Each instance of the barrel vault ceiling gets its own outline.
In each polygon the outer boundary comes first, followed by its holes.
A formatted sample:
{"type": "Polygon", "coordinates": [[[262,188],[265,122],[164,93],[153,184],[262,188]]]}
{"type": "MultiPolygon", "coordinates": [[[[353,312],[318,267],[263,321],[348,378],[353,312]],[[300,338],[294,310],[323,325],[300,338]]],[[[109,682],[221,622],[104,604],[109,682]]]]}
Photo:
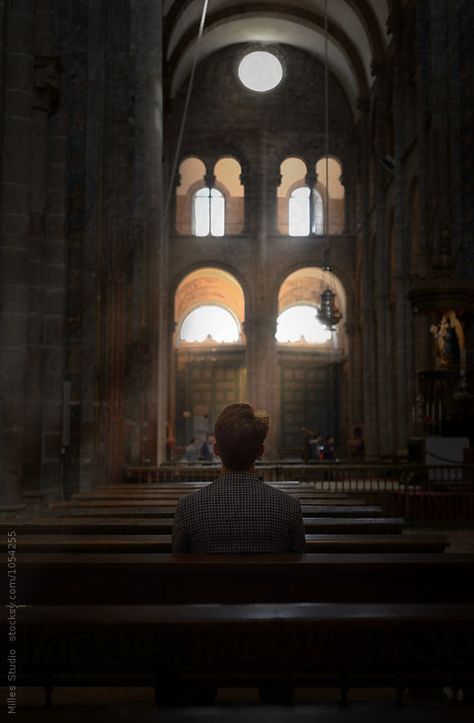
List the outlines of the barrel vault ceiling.
{"type": "MultiPolygon", "coordinates": [[[[198,62],[220,49],[236,43],[285,44],[304,50],[324,59],[325,35],[324,0],[255,0],[242,3],[234,0],[209,0],[205,30],[198,48],[198,62]]],[[[331,70],[339,80],[355,110],[357,98],[366,94],[373,80],[373,68],[383,64],[388,40],[386,22],[400,0],[328,0],[328,58],[331,70]]],[[[164,0],[166,55],[171,94],[175,95],[190,72],[203,4],[203,0],[164,0]]]]}

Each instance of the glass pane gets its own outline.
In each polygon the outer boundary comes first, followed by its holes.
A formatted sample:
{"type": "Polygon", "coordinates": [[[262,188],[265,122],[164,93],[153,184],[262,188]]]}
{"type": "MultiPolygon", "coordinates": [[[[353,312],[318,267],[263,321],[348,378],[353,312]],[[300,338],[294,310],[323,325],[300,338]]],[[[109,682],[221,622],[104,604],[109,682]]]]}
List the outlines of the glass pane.
{"type": "Polygon", "coordinates": [[[319,321],[316,316],[317,308],[309,305],[297,305],[287,309],[280,314],[277,321],[277,331],[275,337],[277,341],[281,343],[290,342],[296,342],[316,344],[320,343],[324,343],[331,339],[331,334],[319,321]]]}
{"type": "Polygon", "coordinates": [[[255,51],[246,55],[242,60],[238,69],[238,74],[241,81],[247,88],[259,92],[265,92],[274,88],[280,83],[283,75],[282,65],[276,56],[266,51],[255,51]]]}
{"type": "Polygon", "coordinates": [[[205,188],[195,192],[193,203],[193,232],[195,236],[207,236],[210,231],[210,216],[209,211],[210,205],[209,190],[205,188]]]}
{"type": "Polygon", "coordinates": [[[320,235],[324,234],[324,211],[323,200],[320,193],[314,189],[313,193],[314,213],[314,226],[313,231],[316,235],[320,235]]]}
{"type": "Polygon", "coordinates": [[[225,199],[222,193],[216,189],[212,189],[211,208],[211,234],[214,236],[223,236],[225,228],[225,199]]]}
{"type": "Polygon", "coordinates": [[[231,313],[225,308],[215,305],[203,305],[190,312],[185,318],[181,326],[180,333],[180,340],[187,342],[199,342],[238,343],[240,336],[240,331],[239,324],[231,313]]]}
{"type": "Polygon", "coordinates": [[[294,236],[305,236],[309,235],[310,228],[309,197],[310,193],[308,187],[301,187],[293,191],[290,197],[289,204],[289,235],[294,236]]]}

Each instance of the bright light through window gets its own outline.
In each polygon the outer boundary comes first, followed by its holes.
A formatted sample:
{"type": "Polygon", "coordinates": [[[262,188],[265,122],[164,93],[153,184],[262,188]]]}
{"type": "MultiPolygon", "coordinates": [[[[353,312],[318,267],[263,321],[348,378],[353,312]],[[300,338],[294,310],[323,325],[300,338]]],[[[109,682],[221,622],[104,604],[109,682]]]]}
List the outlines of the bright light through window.
{"type": "Polygon", "coordinates": [[[297,305],[287,309],[278,317],[276,337],[277,341],[281,343],[290,342],[299,342],[315,344],[327,342],[331,338],[331,334],[318,320],[316,316],[317,308],[307,305],[297,305]]]}
{"type": "Polygon", "coordinates": [[[180,340],[186,342],[204,342],[229,343],[236,343],[239,341],[240,331],[238,323],[232,314],[227,310],[222,307],[215,305],[203,305],[190,312],[185,318],[181,326],[180,335],[180,340]]]}
{"type": "Polygon", "coordinates": [[[225,200],[223,195],[219,190],[215,189],[202,188],[194,194],[193,205],[193,232],[195,236],[206,236],[210,234],[214,236],[223,236],[225,227],[225,200]]]}
{"type": "Polygon", "coordinates": [[[255,51],[246,55],[239,64],[238,74],[241,81],[248,89],[260,92],[266,92],[276,87],[281,81],[283,74],[282,65],[276,56],[266,51],[255,51]]]}
{"type": "Polygon", "coordinates": [[[312,195],[307,185],[293,190],[289,199],[289,236],[308,236],[310,229],[310,203],[312,197],[313,207],[313,222],[312,233],[319,235],[324,234],[323,201],[321,195],[317,190],[313,190],[312,195]]]}
{"type": "Polygon", "coordinates": [[[307,187],[301,187],[294,190],[291,194],[289,201],[289,234],[292,236],[305,236],[309,235],[310,225],[309,200],[310,196],[310,189],[307,187]]]}

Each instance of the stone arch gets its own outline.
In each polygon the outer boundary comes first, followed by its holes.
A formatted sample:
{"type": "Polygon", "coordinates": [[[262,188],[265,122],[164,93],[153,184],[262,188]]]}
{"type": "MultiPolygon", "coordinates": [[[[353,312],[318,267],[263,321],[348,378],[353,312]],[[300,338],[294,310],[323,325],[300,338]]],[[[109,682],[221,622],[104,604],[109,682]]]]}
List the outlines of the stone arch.
{"type": "Polygon", "coordinates": [[[223,307],[237,320],[240,330],[240,341],[244,342],[245,297],[244,291],[239,281],[232,273],[219,267],[207,266],[201,266],[192,270],[188,270],[177,284],[173,292],[175,329],[174,334],[174,346],[178,346],[179,328],[188,314],[201,306],[210,305],[223,307]]]}

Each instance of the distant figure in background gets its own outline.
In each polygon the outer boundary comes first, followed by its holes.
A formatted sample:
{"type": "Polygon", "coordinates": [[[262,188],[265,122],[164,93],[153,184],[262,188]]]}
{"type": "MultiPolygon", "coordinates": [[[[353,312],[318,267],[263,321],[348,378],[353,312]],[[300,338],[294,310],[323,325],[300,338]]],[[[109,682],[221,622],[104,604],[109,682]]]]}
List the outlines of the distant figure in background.
{"type": "Polygon", "coordinates": [[[310,438],[308,442],[308,461],[315,461],[319,460],[319,456],[321,441],[321,432],[315,432],[310,438]]]}
{"type": "Polygon", "coordinates": [[[335,458],[334,449],[335,441],[333,437],[327,437],[324,444],[322,452],[323,458],[325,460],[334,460],[335,458]]]}
{"type": "Polygon", "coordinates": [[[167,422],[166,429],[166,459],[173,462],[176,443],[176,438],[174,434],[172,426],[170,422],[167,422]]]}
{"type": "Polygon", "coordinates": [[[211,462],[214,461],[214,446],[215,438],[211,435],[206,435],[206,437],[202,444],[200,449],[199,460],[207,462],[211,462]]]}
{"type": "Polygon", "coordinates": [[[189,445],[186,446],[185,451],[185,461],[190,463],[197,462],[200,452],[199,443],[196,437],[194,435],[190,441],[189,445]]]}
{"type": "Polygon", "coordinates": [[[321,433],[302,427],[302,429],[305,433],[305,442],[304,459],[306,463],[311,462],[318,461],[320,457],[321,433]]]}
{"type": "Polygon", "coordinates": [[[364,459],[365,453],[365,445],[363,437],[362,428],[357,425],[353,429],[352,436],[348,444],[350,457],[354,459],[364,459]]]}

